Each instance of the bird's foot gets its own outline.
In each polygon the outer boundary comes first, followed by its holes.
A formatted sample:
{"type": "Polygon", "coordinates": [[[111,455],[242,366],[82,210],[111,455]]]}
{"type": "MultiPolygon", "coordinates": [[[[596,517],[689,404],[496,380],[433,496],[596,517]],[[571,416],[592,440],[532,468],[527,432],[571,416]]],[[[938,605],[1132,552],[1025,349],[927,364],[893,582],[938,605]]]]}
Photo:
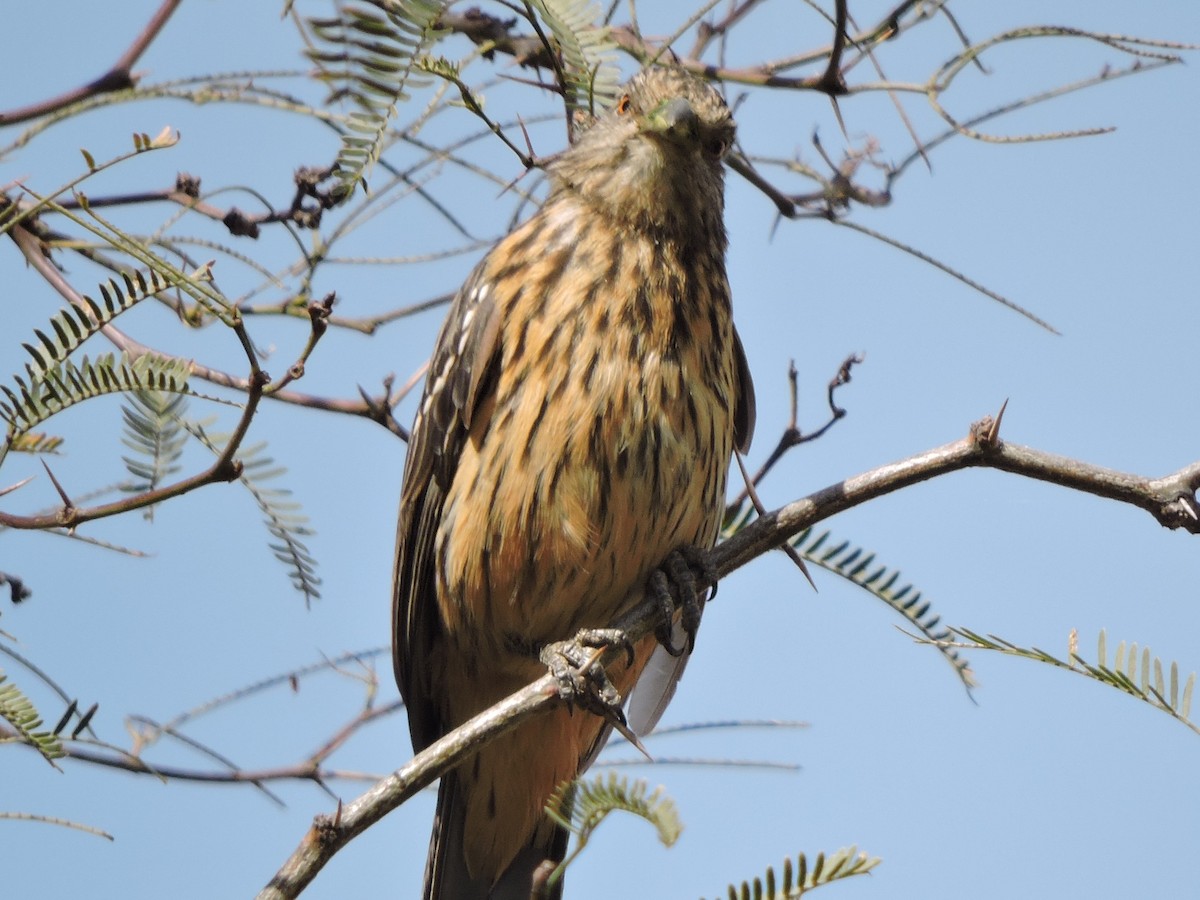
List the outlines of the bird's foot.
{"type": "Polygon", "coordinates": [[[702,612],[701,592],[697,588],[698,580],[713,585],[710,599],[716,595],[717,575],[707,560],[707,553],[695,547],[686,546],[672,552],[660,567],[651,574],[648,586],[651,596],[657,600],[662,610],[662,618],[655,630],[655,637],[668,653],[676,657],[693,650],[702,612]],[[676,646],[674,639],[674,613],[677,607],[680,611],[680,623],[687,639],[685,646],[676,646]]]}
{"type": "Polygon", "coordinates": [[[604,652],[610,648],[624,649],[628,662],[632,663],[634,654],[632,643],[623,630],[607,628],[603,629],[583,629],[571,640],[552,643],[543,647],[539,656],[558,683],[560,696],[570,706],[576,705],[605,719],[624,732],[626,726],[621,696],[609,678],[601,661],[604,652]]]}

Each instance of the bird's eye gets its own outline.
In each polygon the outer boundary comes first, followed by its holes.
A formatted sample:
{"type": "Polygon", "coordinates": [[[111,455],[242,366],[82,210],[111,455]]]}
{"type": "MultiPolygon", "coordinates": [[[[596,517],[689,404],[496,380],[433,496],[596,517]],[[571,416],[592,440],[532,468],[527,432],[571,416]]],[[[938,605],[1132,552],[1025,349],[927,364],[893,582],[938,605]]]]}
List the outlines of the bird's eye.
{"type": "Polygon", "coordinates": [[[628,94],[624,94],[616,105],[616,111],[618,115],[624,115],[628,113],[631,107],[631,99],[628,94]]]}
{"type": "Polygon", "coordinates": [[[729,143],[726,138],[719,136],[712,136],[707,139],[704,144],[704,149],[707,154],[714,158],[722,158],[729,149],[729,143]]]}

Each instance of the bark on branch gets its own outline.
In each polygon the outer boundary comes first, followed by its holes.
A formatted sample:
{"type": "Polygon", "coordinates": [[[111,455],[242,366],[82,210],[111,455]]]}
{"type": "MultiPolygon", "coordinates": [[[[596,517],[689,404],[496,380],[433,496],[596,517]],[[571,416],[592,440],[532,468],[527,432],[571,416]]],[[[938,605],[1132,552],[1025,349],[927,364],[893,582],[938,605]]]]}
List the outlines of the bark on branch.
{"type": "MultiPolygon", "coordinates": [[[[1200,534],[1200,507],[1195,496],[1200,483],[1200,460],[1161,478],[1153,479],[1112,470],[998,439],[998,422],[989,417],[973,425],[967,437],[841,481],[762,516],[710,552],[708,560],[718,577],[723,577],[784,542],[806,528],[837,513],[916,483],[968,468],[993,468],[1129,504],[1149,512],[1163,526],[1200,534]]],[[[562,703],[555,679],[548,674],[437,741],[392,774],[330,816],[318,815],[297,849],[259,894],[257,900],[282,900],[297,897],[323,867],[349,841],[487,743],[531,717],[562,703]]],[[[652,631],[662,612],[653,600],[642,603],[618,623],[634,641],[652,631]]],[[[614,660],[622,651],[612,650],[614,660]]]]}

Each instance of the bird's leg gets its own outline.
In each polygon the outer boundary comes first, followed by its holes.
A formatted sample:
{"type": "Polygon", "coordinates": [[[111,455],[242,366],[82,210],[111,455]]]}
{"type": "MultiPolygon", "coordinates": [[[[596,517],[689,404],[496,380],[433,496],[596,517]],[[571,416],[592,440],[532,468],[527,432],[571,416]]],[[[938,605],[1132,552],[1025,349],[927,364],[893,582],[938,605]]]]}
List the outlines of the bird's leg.
{"type": "Polygon", "coordinates": [[[716,595],[717,576],[707,560],[707,553],[693,546],[685,546],[672,552],[660,567],[651,574],[648,589],[662,609],[662,619],[655,630],[655,635],[661,645],[674,657],[693,651],[702,611],[701,596],[697,588],[697,578],[713,585],[710,599],[716,595]],[[674,612],[677,606],[681,614],[680,623],[687,637],[687,647],[677,647],[674,642],[674,612]]]}
{"type": "Polygon", "coordinates": [[[539,657],[558,682],[560,695],[569,705],[578,704],[581,708],[600,716],[624,731],[625,721],[620,694],[613,685],[600,661],[603,651],[613,647],[625,650],[628,663],[633,663],[634,652],[632,644],[625,632],[619,629],[582,629],[574,639],[547,644],[540,650],[539,657]]]}

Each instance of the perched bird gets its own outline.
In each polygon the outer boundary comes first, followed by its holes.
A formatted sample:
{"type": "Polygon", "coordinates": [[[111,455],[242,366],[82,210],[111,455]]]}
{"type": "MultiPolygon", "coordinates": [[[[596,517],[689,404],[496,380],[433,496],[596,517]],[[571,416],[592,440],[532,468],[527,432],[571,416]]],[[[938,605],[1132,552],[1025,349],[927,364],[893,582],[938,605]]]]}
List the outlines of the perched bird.
{"type": "MultiPolygon", "coordinates": [[[[412,431],[400,504],[393,605],[394,661],[416,751],[545,673],[540,651],[584,628],[604,628],[643,597],[648,579],[675,550],[713,546],[722,515],[727,471],[734,447],[749,443],[754,417],[753,391],[744,353],[732,323],[723,218],[723,158],[735,137],[734,121],[718,92],[678,68],[652,68],[632,78],[619,102],[546,166],[551,188],[540,211],[498,243],[476,267],[454,300],[438,339],[412,431]]],[[[567,836],[542,811],[555,787],[586,769],[609,732],[604,719],[562,706],[497,739],[442,779],[424,889],[426,900],[529,900],[532,874],[544,860],[561,860],[567,836]]],[[[626,696],[657,649],[651,635],[608,671],[614,686],[626,696]]],[[[646,706],[651,720],[661,713],[682,659],[659,668],[667,681],[646,706]]]]}

